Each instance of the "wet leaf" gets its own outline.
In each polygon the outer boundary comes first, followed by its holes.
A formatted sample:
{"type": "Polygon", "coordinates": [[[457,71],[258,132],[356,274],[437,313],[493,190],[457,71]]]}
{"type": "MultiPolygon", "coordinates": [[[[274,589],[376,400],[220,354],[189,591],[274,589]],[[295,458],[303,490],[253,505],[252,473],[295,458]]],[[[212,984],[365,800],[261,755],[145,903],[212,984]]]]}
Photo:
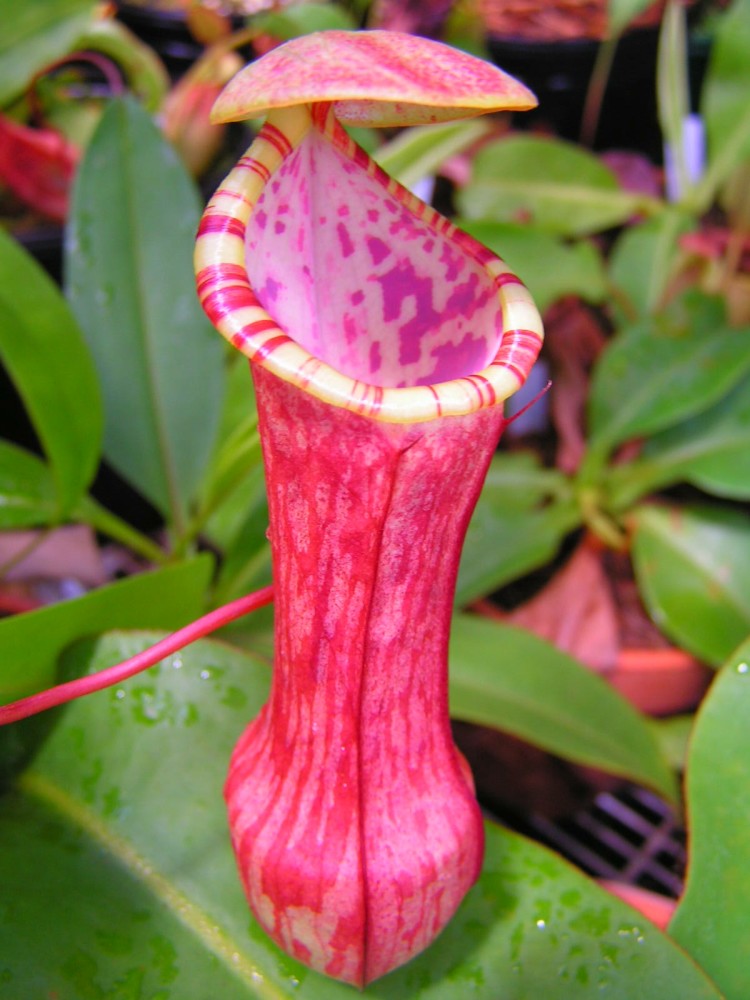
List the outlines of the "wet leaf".
{"type": "Polygon", "coordinates": [[[652,618],[661,629],[676,642],[710,664],[719,665],[750,632],[750,517],[742,511],[714,506],[687,506],[679,508],[649,505],[638,508],[634,513],[633,558],[639,588],[652,618]]]}
{"type": "Polygon", "coordinates": [[[187,562],[159,570],[140,574],[95,590],[84,596],[0,621],[0,697],[4,704],[54,683],[57,658],[66,646],[79,638],[116,627],[127,628],[137,624],[153,627],[177,628],[202,613],[205,594],[212,568],[212,560],[204,555],[187,562]]]}
{"type": "MultiPolygon", "coordinates": [[[[268,692],[269,672],[251,658],[220,643],[200,642],[129,683],[72,704],[16,791],[0,799],[0,880],[4,888],[0,932],[12,934],[13,950],[0,958],[0,982],[18,996],[56,995],[57,1000],[139,995],[171,1000],[300,998],[304,1000],[344,1000],[353,990],[307,970],[274,947],[249,917],[229,844],[221,790],[231,747],[268,692]]],[[[499,828],[488,826],[486,859],[481,877],[440,939],[420,957],[362,992],[380,1000],[452,1000],[463,995],[484,999],[554,996],[556,1000],[584,1000],[605,994],[613,1000],[662,1000],[671,993],[683,1000],[718,1000],[718,995],[691,961],[644,919],[547,850],[499,828]]],[[[155,636],[114,634],[94,644],[82,644],[70,655],[70,670],[99,669],[146,646],[155,636]]]]}
{"type": "Polygon", "coordinates": [[[747,753],[747,720],[750,713],[750,643],[739,648],[719,674],[697,716],[689,747],[686,784],[687,807],[690,819],[690,861],[686,889],[669,928],[674,938],[691,952],[712,977],[728,1000],[745,1000],[750,991],[750,943],[747,932],[748,901],[750,897],[750,843],[746,834],[750,823],[750,765],[747,753]]]}

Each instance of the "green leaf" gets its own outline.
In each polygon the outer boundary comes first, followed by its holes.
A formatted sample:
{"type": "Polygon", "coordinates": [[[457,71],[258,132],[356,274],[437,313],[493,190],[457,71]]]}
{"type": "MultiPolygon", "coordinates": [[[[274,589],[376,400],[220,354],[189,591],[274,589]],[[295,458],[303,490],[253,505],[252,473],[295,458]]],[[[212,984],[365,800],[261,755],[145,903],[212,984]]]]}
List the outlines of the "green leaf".
{"type": "Polygon", "coordinates": [[[111,102],[91,142],[77,175],[66,259],[70,299],[94,355],[105,397],[105,455],[112,465],[168,518],[179,532],[184,528],[187,504],[197,489],[216,434],[223,394],[223,345],[200,310],[194,290],[191,251],[200,213],[200,197],[174,151],[163,139],[147,114],[131,99],[111,102]]]}
{"type": "Polygon", "coordinates": [[[528,287],[540,312],[544,312],[552,304],[564,296],[575,295],[591,303],[602,303],[608,292],[601,255],[591,242],[583,241],[569,243],[554,235],[527,225],[458,219],[456,224],[503,259],[528,287]]]}
{"type": "Polygon", "coordinates": [[[657,61],[657,107],[659,121],[664,141],[669,151],[677,181],[677,189],[682,197],[686,194],[690,186],[690,174],[684,144],[684,125],[690,110],[690,100],[687,58],[687,34],[685,9],[680,3],[668,2],[664,11],[659,38],[657,61]]]}
{"type": "Polygon", "coordinates": [[[13,0],[0,0],[0,23],[3,27],[0,37],[0,106],[6,106],[23,92],[36,74],[46,66],[65,55],[75,47],[76,40],[91,20],[96,4],[91,0],[34,0],[30,3],[13,0]]]}
{"type": "Polygon", "coordinates": [[[113,628],[146,627],[178,628],[203,612],[205,595],[212,569],[212,559],[205,555],[174,566],[133,576],[93,591],[84,596],[0,621],[0,699],[5,703],[30,694],[54,683],[57,659],[64,648],[77,639],[113,628]]]}
{"type": "Polygon", "coordinates": [[[543,138],[519,136],[504,139],[483,148],[475,157],[472,180],[459,194],[457,200],[461,213],[470,219],[487,219],[495,221],[532,223],[551,232],[566,236],[572,236],[595,232],[623,223],[639,211],[653,211],[658,204],[647,198],[629,193],[621,189],[615,175],[592,154],[572,144],[543,138]]]}
{"type": "Polygon", "coordinates": [[[460,122],[451,122],[406,129],[376,151],[373,158],[387,173],[409,188],[438,170],[447,158],[460,152],[489,132],[489,125],[480,119],[460,122]]]}
{"type": "Polygon", "coordinates": [[[677,241],[679,237],[690,228],[690,220],[680,212],[667,210],[661,216],[626,227],[615,244],[609,259],[609,271],[611,280],[625,298],[624,307],[619,298],[613,301],[619,325],[637,318],[642,318],[655,311],[663,299],[667,284],[672,275],[677,241]]]}
{"type": "Polygon", "coordinates": [[[673,640],[710,664],[719,665],[750,632],[750,516],[737,510],[705,506],[674,508],[648,505],[634,511],[633,559],[639,588],[653,620],[673,640]]]}
{"type": "Polygon", "coordinates": [[[607,7],[609,31],[609,35],[618,35],[640,14],[650,5],[651,0],[608,0],[607,7]]]}
{"type": "Polygon", "coordinates": [[[675,802],[677,793],[674,776],[661,755],[661,751],[648,721],[603,679],[545,641],[528,632],[468,615],[455,615],[452,628],[450,690],[451,714],[464,720],[501,729],[557,755],[650,786],[675,802]]]}
{"type": "Polygon", "coordinates": [[[676,303],[667,311],[623,330],[610,343],[601,356],[593,375],[589,409],[591,454],[598,456],[627,439],[660,431],[707,408],[739,382],[750,367],[750,336],[727,325],[722,301],[693,293],[676,303]]]}
{"type": "Polygon", "coordinates": [[[750,823],[750,768],[747,755],[747,721],[750,714],[750,644],[745,644],[733,656],[719,674],[697,716],[689,750],[686,784],[687,807],[690,815],[690,863],[685,891],[670,925],[670,932],[700,963],[712,977],[728,1000],[745,1000],[750,993],[750,943],[747,932],[747,916],[750,903],[750,843],[747,834],[750,823]]]}
{"type": "Polygon", "coordinates": [[[750,500],[750,379],[746,376],[737,386],[714,406],[695,417],[653,437],[647,442],[638,465],[641,470],[662,477],[662,481],[676,481],[681,478],[716,496],[739,500],[750,500]]]}
{"type": "Polygon", "coordinates": [[[9,442],[0,440],[0,529],[45,525],[54,523],[58,516],[58,507],[53,479],[49,467],[35,455],[9,442]]]}
{"type": "Polygon", "coordinates": [[[750,47],[750,0],[736,0],[720,18],[712,46],[708,69],[702,91],[701,112],[706,124],[709,153],[709,167],[700,187],[704,205],[708,205],[718,189],[738,165],[750,155],[750,67],[746,55],[750,47]]]}
{"type": "MultiPolygon", "coordinates": [[[[0,801],[0,882],[3,886],[0,933],[14,942],[0,960],[0,980],[13,996],[84,1000],[136,996],[173,1000],[304,998],[308,1000],[345,1000],[353,989],[309,971],[272,946],[248,914],[230,848],[221,791],[232,745],[267,695],[269,671],[223,644],[201,641],[136,680],[71,705],[17,790],[0,801]]],[[[365,996],[387,1000],[455,1000],[456,996],[585,1000],[606,994],[609,1000],[660,1000],[669,995],[685,1000],[718,1000],[718,995],[695,965],[657,929],[551,852],[506,831],[488,825],[486,858],[481,878],[439,940],[421,956],[363,991],[365,996]]],[[[69,660],[72,671],[100,669],[149,645],[155,637],[114,635],[76,649],[69,660]]]]}
{"type": "Polygon", "coordinates": [[[66,515],[81,496],[95,474],[100,451],[102,428],[101,406],[95,370],[79,328],[59,290],[27,253],[7,233],[0,231],[0,355],[23,400],[51,466],[56,486],[60,516],[66,515]]]}
{"type": "Polygon", "coordinates": [[[455,602],[460,606],[489,593],[508,582],[545,564],[554,556],[565,536],[581,524],[581,516],[578,504],[571,495],[565,477],[557,471],[542,469],[532,455],[518,454],[496,456],[493,460],[467,532],[460,564],[455,602]]]}

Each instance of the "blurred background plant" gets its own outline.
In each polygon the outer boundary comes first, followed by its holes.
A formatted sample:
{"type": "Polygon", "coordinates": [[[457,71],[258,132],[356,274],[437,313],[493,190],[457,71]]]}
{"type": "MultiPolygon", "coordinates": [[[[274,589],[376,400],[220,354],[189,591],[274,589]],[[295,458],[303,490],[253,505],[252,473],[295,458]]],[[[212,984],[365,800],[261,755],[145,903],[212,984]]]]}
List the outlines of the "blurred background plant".
{"type": "MultiPolygon", "coordinates": [[[[459,576],[452,656],[451,700],[458,739],[475,768],[480,800],[504,820],[544,841],[537,821],[623,788],[646,790],[671,829],[681,828],[687,735],[693,732],[687,787],[691,826],[691,878],[672,931],[730,998],[748,993],[741,918],[750,892],[742,833],[750,816],[750,780],[741,760],[750,558],[750,370],[747,178],[750,140],[750,5],[544,4],[504,5],[513,28],[491,3],[391,3],[98,5],[80,0],[2,1],[0,193],[0,356],[4,367],[0,451],[0,695],[4,702],[121,658],[199,613],[271,581],[260,448],[247,368],[209,327],[194,298],[191,260],[193,237],[205,196],[249,142],[254,123],[220,130],[206,121],[214,96],[240,63],[284,39],[322,28],[386,27],[425,33],[494,56],[543,92],[555,73],[563,91],[571,47],[587,46],[583,85],[575,84],[576,111],[557,126],[548,103],[528,123],[505,116],[390,135],[356,134],[387,170],[428,197],[519,272],[545,314],[549,337],[532,396],[553,387],[509,426],[471,524],[459,576]],[[646,98],[623,70],[628,123],[607,102],[619,87],[617,54],[630,40],[638,64],[654,53],[646,98]],[[628,649],[634,645],[689,654],[654,694],[628,649]],[[55,250],[26,239],[40,219],[65,238],[55,250]],[[640,709],[686,713],[701,704],[700,712],[651,721],[640,709]],[[719,940],[702,933],[711,920],[723,929],[719,940]]],[[[233,873],[219,793],[231,743],[267,693],[271,613],[261,612],[226,633],[230,646],[203,642],[139,681],[51,716],[0,730],[2,884],[8,888],[16,957],[0,953],[0,982],[91,995],[259,996],[266,980],[282,995],[333,996],[343,989],[299,968],[251,930],[233,873]],[[145,858],[157,874],[141,881],[137,858],[145,858]],[[132,711],[118,722],[112,713],[123,698],[132,711]]],[[[491,826],[486,874],[437,949],[366,992],[385,997],[454,996],[457,981],[493,998],[523,982],[529,995],[584,996],[605,978],[612,996],[663,996],[666,978],[681,997],[719,996],[669,938],[643,930],[629,911],[537,844],[491,826]],[[561,929],[556,941],[540,939],[553,917],[561,929]]],[[[682,856],[672,860],[676,896],[684,873],[682,856]]]]}

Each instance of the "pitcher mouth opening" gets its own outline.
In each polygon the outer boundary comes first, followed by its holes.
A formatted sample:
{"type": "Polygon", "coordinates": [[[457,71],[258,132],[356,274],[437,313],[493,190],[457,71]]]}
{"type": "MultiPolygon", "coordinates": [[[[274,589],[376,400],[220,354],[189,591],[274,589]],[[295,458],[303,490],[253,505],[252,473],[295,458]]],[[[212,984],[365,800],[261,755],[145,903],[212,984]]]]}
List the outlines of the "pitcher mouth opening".
{"type": "Polygon", "coordinates": [[[204,308],[219,332],[252,361],[322,400],[377,420],[404,423],[467,414],[499,403],[521,387],[542,345],[542,321],[525,286],[497,257],[386,175],[346,133],[328,105],[319,104],[272,111],[258,137],[212,198],[202,220],[196,251],[197,290],[204,308]]]}

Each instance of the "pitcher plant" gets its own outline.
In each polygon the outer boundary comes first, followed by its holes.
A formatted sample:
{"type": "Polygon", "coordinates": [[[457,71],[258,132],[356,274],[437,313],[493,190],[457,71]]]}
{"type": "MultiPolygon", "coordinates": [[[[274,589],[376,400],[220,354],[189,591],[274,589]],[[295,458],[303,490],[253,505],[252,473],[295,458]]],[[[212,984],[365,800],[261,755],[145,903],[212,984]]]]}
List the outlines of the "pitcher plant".
{"type": "MultiPolygon", "coordinates": [[[[524,86],[488,63],[430,40],[393,32],[319,32],[283,44],[236,74],[212,112],[217,123],[268,115],[256,139],[209,202],[200,226],[195,253],[198,295],[216,328],[251,361],[266,472],[275,599],[275,657],[270,699],[234,748],[225,789],[232,842],[250,907],[261,926],[285,951],[319,972],[361,987],[415,957],[439,934],[479,875],[483,854],[483,828],[469,769],[451,740],[447,695],[448,643],[457,571],[464,534],[504,424],[503,401],[523,384],[542,344],[541,317],[521,281],[495,256],[389,177],[347,134],[345,125],[401,127],[534,107],[535,98],[524,86]]],[[[271,600],[268,588],[213,612],[129,661],[0,708],[0,725],[123,680],[213,629],[271,600]]]]}
{"type": "Polygon", "coordinates": [[[463,536],[504,423],[502,401],[522,384],[541,346],[542,326],[526,289],[506,265],[386,175],[346,133],[344,125],[399,126],[451,120],[494,110],[532,108],[535,99],[522,85],[488,64],[435,42],[399,33],[330,31],[289,41],[244,69],[229,84],[213,109],[217,122],[268,115],[259,136],[215,194],[202,219],[196,250],[197,286],[204,309],[222,334],[251,360],[266,470],[275,592],[275,657],[271,699],[234,749],[226,789],[232,840],[250,906],[260,923],[285,951],[323,973],[361,986],[409,960],[439,934],[480,872],[483,848],[482,823],[468,770],[450,739],[447,693],[447,650],[456,576],[463,536]]]}

